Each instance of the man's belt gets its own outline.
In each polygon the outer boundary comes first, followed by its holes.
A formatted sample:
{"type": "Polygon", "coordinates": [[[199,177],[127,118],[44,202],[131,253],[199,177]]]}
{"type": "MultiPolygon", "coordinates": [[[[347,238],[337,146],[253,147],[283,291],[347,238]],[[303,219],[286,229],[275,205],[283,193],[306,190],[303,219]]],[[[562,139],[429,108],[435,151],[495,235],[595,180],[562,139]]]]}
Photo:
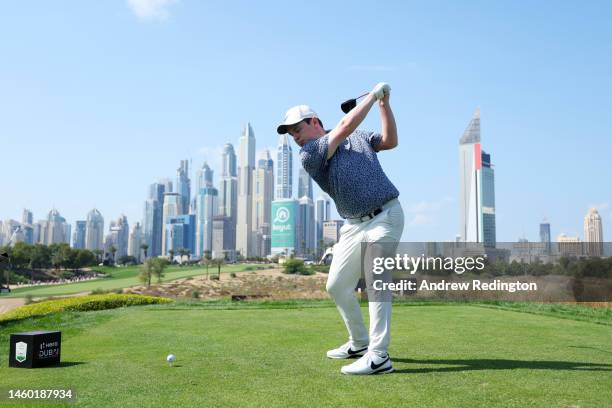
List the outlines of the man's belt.
{"type": "Polygon", "coordinates": [[[360,222],[364,222],[372,219],[383,211],[383,209],[382,208],[378,208],[372,212],[361,217],[356,218],[353,220],[359,220],[360,222]]]}

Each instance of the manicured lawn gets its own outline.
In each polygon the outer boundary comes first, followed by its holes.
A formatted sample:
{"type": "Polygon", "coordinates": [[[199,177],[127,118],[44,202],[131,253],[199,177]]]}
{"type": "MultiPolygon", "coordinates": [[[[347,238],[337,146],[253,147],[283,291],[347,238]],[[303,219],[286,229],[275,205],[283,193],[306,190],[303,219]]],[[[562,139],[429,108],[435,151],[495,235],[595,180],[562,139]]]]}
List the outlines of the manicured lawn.
{"type": "MultiPolygon", "coordinates": [[[[41,297],[65,295],[91,291],[97,289],[109,290],[114,289],[125,288],[138,285],[142,285],[138,278],[140,271],[140,266],[133,266],[129,267],[116,267],[95,268],[111,274],[113,276],[94,280],[68,284],[48,285],[19,288],[14,290],[8,295],[2,295],[2,297],[24,297],[28,295],[35,297],[41,297]]],[[[165,271],[165,276],[161,281],[166,282],[178,279],[206,274],[206,268],[201,266],[190,267],[168,266],[165,271]]],[[[250,265],[242,264],[224,265],[221,269],[221,273],[240,272],[250,265]]],[[[209,273],[213,274],[217,273],[217,267],[209,267],[209,273]]],[[[157,282],[155,277],[152,282],[157,282]]]]}
{"type": "MultiPolygon", "coordinates": [[[[225,309],[224,303],[162,305],[126,308],[97,312],[66,313],[0,326],[0,376],[3,388],[74,388],[77,394],[75,407],[251,406],[255,407],[318,406],[430,406],[441,407],[506,406],[597,407],[608,406],[612,400],[612,325],[530,313],[467,305],[403,305],[394,307],[391,355],[397,373],[388,375],[361,377],[342,376],[339,371],[344,362],[325,358],[325,351],[344,342],[346,333],[335,308],[328,302],[305,302],[292,307],[285,304],[236,307],[225,309]],[[8,333],[42,328],[63,330],[62,367],[30,370],[8,368],[8,333]],[[169,367],[164,358],[171,352],[177,356],[175,367],[169,367]]],[[[11,403],[10,406],[34,406],[11,403]]]]}

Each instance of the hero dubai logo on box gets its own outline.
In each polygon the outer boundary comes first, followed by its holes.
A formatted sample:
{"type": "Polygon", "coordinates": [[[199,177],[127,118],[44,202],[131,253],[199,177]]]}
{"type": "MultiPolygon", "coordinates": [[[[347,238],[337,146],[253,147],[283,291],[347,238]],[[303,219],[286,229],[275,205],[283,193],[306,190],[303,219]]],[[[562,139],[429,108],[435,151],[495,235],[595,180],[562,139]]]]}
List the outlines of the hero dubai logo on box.
{"type": "Polygon", "coordinates": [[[26,360],[27,356],[27,347],[28,347],[27,343],[22,342],[18,342],[15,346],[15,360],[19,362],[19,363],[23,363],[26,360]]]}

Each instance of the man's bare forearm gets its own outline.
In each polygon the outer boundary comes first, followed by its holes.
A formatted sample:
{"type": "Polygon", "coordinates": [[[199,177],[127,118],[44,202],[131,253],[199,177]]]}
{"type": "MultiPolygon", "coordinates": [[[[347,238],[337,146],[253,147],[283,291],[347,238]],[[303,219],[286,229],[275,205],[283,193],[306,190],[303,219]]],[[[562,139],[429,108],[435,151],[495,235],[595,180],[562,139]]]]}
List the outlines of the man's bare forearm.
{"type": "Polygon", "coordinates": [[[328,150],[327,159],[331,158],[339,144],[347,138],[350,134],[354,132],[363,121],[376,100],[375,94],[369,93],[363,101],[343,117],[336,127],[329,133],[328,150]]]}
{"type": "Polygon", "coordinates": [[[381,117],[382,129],[381,136],[382,134],[382,139],[377,148],[379,150],[386,150],[395,148],[398,144],[398,139],[396,123],[394,117],[391,107],[389,103],[389,98],[385,96],[379,103],[381,117]]]}

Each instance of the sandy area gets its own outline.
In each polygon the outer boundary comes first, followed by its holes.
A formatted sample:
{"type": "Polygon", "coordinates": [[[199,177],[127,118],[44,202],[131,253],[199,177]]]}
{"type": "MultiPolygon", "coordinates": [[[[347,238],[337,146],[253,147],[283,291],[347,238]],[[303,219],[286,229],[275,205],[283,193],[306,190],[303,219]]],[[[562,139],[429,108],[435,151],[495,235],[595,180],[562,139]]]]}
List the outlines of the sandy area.
{"type": "MultiPolygon", "coordinates": [[[[209,279],[205,276],[199,276],[161,284],[152,284],[150,288],[142,286],[126,289],[124,293],[131,293],[180,298],[188,298],[211,299],[226,298],[232,296],[244,296],[257,299],[325,299],[330,298],[325,289],[327,274],[319,273],[307,276],[283,274],[279,268],[247,272],[240,272],[234,277],[222,272],[220,280],[209,279]]],[[[216,271],[212,271],[211,276],[216,276],[216,271]]]]}
{"type": "Polygon", "coordinates": [[[25,299],[21,298],[9,298],[1,299],[0,297],[0,315],[25,304],[25,299]]]}

